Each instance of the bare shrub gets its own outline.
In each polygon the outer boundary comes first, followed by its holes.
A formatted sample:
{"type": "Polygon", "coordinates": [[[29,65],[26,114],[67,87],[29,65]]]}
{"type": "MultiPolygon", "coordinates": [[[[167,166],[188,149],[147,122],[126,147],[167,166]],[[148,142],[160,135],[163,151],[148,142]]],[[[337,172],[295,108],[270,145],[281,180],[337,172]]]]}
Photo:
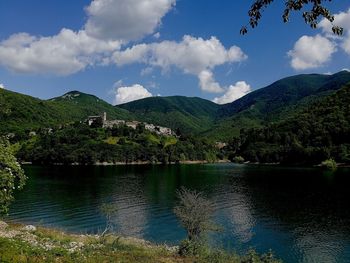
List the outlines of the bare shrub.
{"type": "Polygon", "coordinates": [[[208,199],[200,192],[190,190],[183,187],[177,191],[177,196],[179,200],[178,205],[174,208],[174,212],[187,232],[188,238],[190,241],[199,240],[203,235],[209,231],[217,230],[217,227],[212,223],[212,219],[214,211],[214,203],[208,199]]]}

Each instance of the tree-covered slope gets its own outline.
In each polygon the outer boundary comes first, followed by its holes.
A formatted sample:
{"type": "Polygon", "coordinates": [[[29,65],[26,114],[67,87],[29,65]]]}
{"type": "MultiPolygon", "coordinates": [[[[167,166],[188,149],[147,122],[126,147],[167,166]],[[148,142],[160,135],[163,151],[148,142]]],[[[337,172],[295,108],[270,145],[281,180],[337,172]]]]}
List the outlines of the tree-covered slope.
{"type": "Polygon", "coordinates": [[[240,138],[233,141],[230,146],[234,153],[242,156],[247,160],[251,161],[268,162],[297,163],[316,164],[330,158],[334,159],[338,162],[350,163],[350,83],[336,92],[312,103],[292,116],[286,119],[259,129],[254,129],[248,130],[242,132],[240,138]]]}
{"type": "Polygon", "coordinates": [[[211,128],[217,115],[217,112],[220,106],[210,101],[195,97],[172,96],[170,97],[152,97],[139,100],[116,106],[119,108],[125,109],[135,114],[135,115],[139,120],[169,127],[173,129],[180,129],[181,132],[188,133],[195,133],[202,132],[211,128]]]}
{"type": "Polygon", "coordinates": [[[93,95],[88,94],[77,91],[72,91],[62,95],[64,96],[54,98],[49,100],[52,105],[59,108],[64,111],[72,109],[74,110],[70,114],[70,118],[79,119],[83,116],[85,117],[89,115],[99,115],[106,111],[108,119],[134,119],[131,113],[126,110],[114,107],[110,104],[103,100],[93,95]]]}
{"type": "Polygon", "coordinates": [[[221,106],[218,113],[219,119],[211,130],[204,134],[208,136],[226,140],[233,136],[238,136],[240,128],[245,128],[260,127],[268,123],[274,122],[286,118],[298,110],[311,102],[319,99],[339,89],[350,81],[350,72],[346,71],[342,71],[333,75],[311,74],[298,75],[282,79],[264,88],[252,92],[238,100],[221,106]]]}
{"type": "Polygon", "coordinates": [[[78,92],[71,92],[66,94],[61,97],[53,99],[48,101],[42,100],[29,96],[6,90],[0,88],[0,134],[14,132],[18,135],[20,135],[31,130],[42,127],[46,127],[46,128],[70,122],[83,120],[89,115],[100,114],[104,111],[108,113],[111,118],[121,118],[119,119],[131,118],[129,113],[125,110],[115,108],[111,105],[101,100],[94,96],[78,92]]]}
{"type": "Polygon", "coordinates": [[[308,74],[289,77],[278,81],[264,88],[255,91],[229,104],[219,105],[204,99],[193,97],[174,96],[168,97],[151,97],[116,106],[111,105],[95,96],[74,91],[47,101],[5,90],[0,90],[0,133],[17,132],[22,132],[42,127],[49,127],[70,122],[83,120],[89,115],[96,115],[106,111],[108,119],[132,119],[156,124],[172,128],[186,134],[190,133],[217,140],[227,141],[239,135],[239,131],[243,128],[262,127],[267,124],[279,121],[287,118],[310,103],[334,92],[350,81],[350,72],[343,71],[333,75],[308,74]]]}
{"type": "Polygon", "coordinates": [[[237,113],[250,109],[255,111],[260,117],[269,119],[270,118],[269,114],[275,114],[281,111],[286,107],[297,103],[304,98],[314,95],[319,95],[324,92],[338,89],[342,86],[350,82],[350,72],[346,71],[342,71],[333,75],[315,74],[305,74],[288,77],[277,81],[267,87],[259,89],[231,103],[222,106],[219,111],[220,116],[223,117],[231,116],[237,113]]]}

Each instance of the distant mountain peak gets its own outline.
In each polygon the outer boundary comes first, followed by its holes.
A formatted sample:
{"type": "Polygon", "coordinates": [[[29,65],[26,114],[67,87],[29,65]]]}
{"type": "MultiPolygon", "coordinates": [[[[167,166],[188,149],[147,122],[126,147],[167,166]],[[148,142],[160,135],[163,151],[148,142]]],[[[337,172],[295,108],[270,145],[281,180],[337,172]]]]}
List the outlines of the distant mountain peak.
{"type": "Polygon", "coordinates": [[[85,93],[75,90],[74,90],[66,93],[61,96],[50,99],[49,101],[69,101],[73,101],[78,102],[82,100],[93,100],[97,102],[102,101],[101,99],[94,95],[85,93]]]}
{"type": "Polygon", "coordinates": [[[81,95],[81,93],[76,91],[72,91],[74,92],[70,92],[65,94],[61,96],[61,98],[66,99],[73,99],[81,95]]]}

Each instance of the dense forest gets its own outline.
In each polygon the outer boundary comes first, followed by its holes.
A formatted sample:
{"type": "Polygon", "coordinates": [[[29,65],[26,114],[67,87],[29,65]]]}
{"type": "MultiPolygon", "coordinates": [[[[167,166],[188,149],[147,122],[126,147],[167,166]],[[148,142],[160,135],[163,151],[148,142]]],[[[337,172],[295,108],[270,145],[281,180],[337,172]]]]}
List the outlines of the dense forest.
{"type": "Polygon", "coordinates": [[[273,163],[296,164],[318,164],[327,159],[333,159],[337,162],[342,163],[350,163],[350,84],[337,91],[337,92],[324,98],[314,102],[309,105],[285,120],[272,124],[262,128],[244,129],[241,130],[240,137],[232,140],[225,150],[230,153],[231,159],[239,159],[252,162],[273,163]],[[243,157],[243,159],[237,157],[243,157]]]}
{"type": "Polygon", "coordinates": [[[222,141],[226,142],[234,136],[239,136],[240,129],[259,128],[271,123],[285,119],[292,115],[298,108],[322,97],[327,96],[337,90],[350,81],[350,72],[344,70],[333,75],[317,74],[305,74],[288,77],[277,81],[268,86],[256,90],[239,99],[227,104],[219,105],[205,99],[180,96],[158,97],[151,97],[114,106],[95,96],[77,91],[71,91],[61,96],[46,100],[39,99],[0,88],[0,135],[6,135],[13,132],[17,138],[24,139],[29,132],[41,128],[53,128],[60,125],[71,124],[77,121],[82,121],[90,115],[99,115],[106,111],[108,120],[118,119],[133,120],[151,123],[181,131],[182,134],[192,134],[197,137],[209,138],[215,141],[222,141]]]}
{"type": "Polygon", "coordinates": [[[179,137],[171,136],[161,136],[146,130],[143,125],[138,125],[136,129],[125,126],[115,126],[109,129],[95,127],[91,127],[82,123],[75,123],[49,132],[46,130],[39,130],[37,134],[24,142],[19,143],[17,157],[23,161],[28,161],[39,164],[70,164],[74,163],[85,164],[93,164],[99,162],[106,162],[113,163],[120,162],[127,163],[138,162],[161,163],[176,163],[187,160],[203,160],[211,162],[215,161],[217,157],[217,150],[212,144],[205,140],[197,139],[191,136],[183,136],[179,137]]]}
{"type": "Polygon", "coordinates": [[[199,98],[190,98],[179,96],[146,98],[121,105],[113,106],[95,96],[75,91],[70,92],[50,100],[42,100],[6,90],[0,90],[0,136],[6,136],[13,144],[19,158],[23,161],[46,164],[59,163],[67,164],[74,163],[92,164],[98,162],[128,162],[172,163],[187,160],[199,160],[214,161],[218,159],[266,163],[299,164],[314,165],[333,158],[337,163],[350,163],[350,157],[350,109],[350,95],[349,88],[350,74],[347,70],[331,75],[313,74],[297,75],[279,80],[264,88],[254,91],[232,103],[221,105],[199,98]],[[140,125],[136,130],[123,126],[106,129],[88,126],[82,123],[89,115],[99,115],[105,111],[109,119],[136,120],[172,128],[178,136],[162,136],[152,133],[140,125]],[[226,145],[226,147],[219,149],[215,145],[226,145]]]}

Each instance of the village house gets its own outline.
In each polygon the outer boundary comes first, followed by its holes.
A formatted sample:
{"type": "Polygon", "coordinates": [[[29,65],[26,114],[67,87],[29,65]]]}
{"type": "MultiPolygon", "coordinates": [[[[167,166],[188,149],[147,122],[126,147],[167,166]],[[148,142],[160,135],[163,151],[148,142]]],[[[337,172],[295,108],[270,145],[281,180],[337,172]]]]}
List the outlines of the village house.
{"type": "Polygon", "coordinates": [[[103,115],[89,116],[88,117],[85,122],[90,126],[99,126],[103,128],[112,128],[115,126],[127,125],[126,126],[131,128],[136,129],[139,124],[144,125],[145,129],[155,133],[159,135],[170,136],[171,136],[175,134],[170,128],[166,127],[158,126],[153,124],[138,122],[140,121],[136,121],[114,120],[107,120],[107,115],[104,111],[103,115]]]}

